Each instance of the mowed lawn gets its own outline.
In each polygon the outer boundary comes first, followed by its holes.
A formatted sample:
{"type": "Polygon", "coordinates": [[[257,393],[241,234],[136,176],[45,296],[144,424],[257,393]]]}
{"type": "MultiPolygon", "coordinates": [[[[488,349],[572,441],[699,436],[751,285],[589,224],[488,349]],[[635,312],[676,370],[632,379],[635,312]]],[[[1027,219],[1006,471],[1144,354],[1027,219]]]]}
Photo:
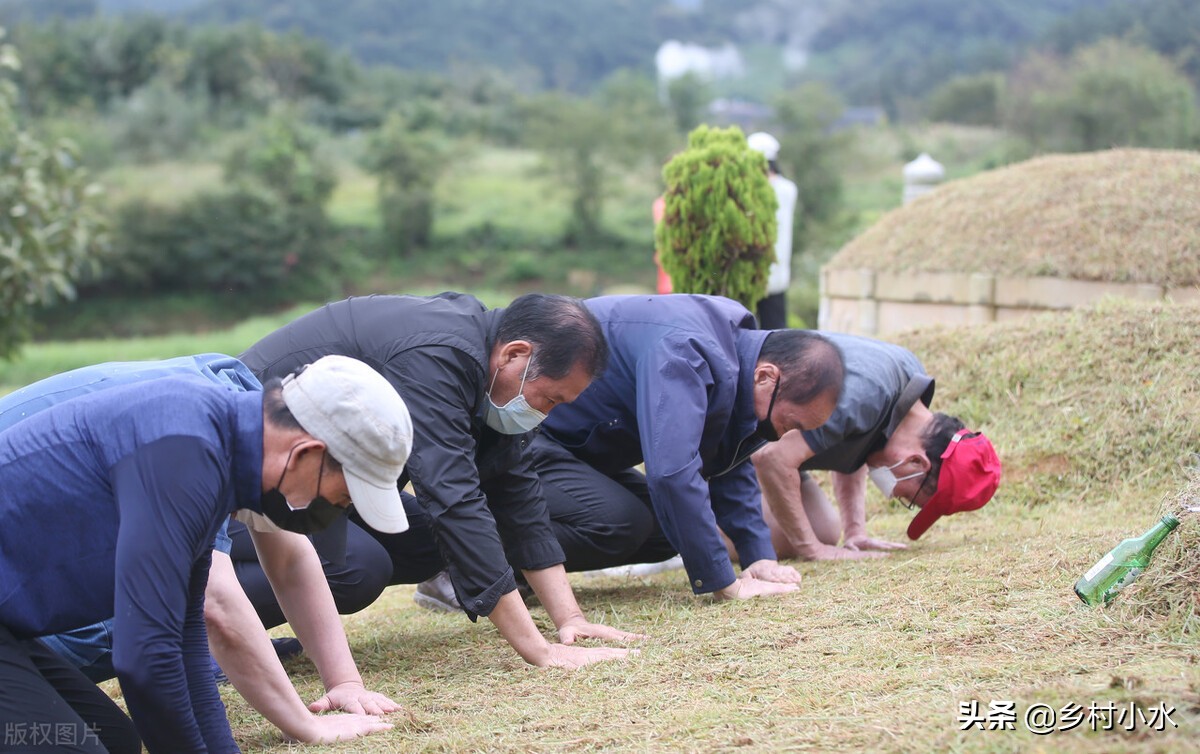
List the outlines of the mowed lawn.
{"type": "MultiPolygon", "coordinates": [[[[636,658],[570,672],[527,667],[488,624],[420,610],[411,601],[412,587],[394,587],[375,605],[345,622],[366,682],[407,706],[391,733],[311,751],[926,751],[1200,751],[1195,725],[1200,699],[1197,596],[1200,580],[1200,536],[1195,513],[1182,512],[1183,524],[1164,544],[1148,572],[1107,609],[1086,608],[1072,594],[1073,581],[1120,539],[1143,532],[1165,511],[1200,503],[1196,450],[1200,447],[1200,399],[1193,369],[1200,360],[1200,307],[1108,304],[1096,309],[963,330],[931,330],[895,338],[919,354],[939,383],[934,408],[954,413],[991,435],[1005,464],[1004,484],[983,512],[946,518],[907,551],[877,561],[798,564],[806,579],[799,593],[779,599],[720,604],[692,596],[681,571],[632,580],[573,577],[580,602],[592,619],[650,635],[636,658]],[[1039,736],[1027,731],[1024,716],[1030,705],[1084,710],[1073,728],[1039,736]],[[1006,716],[986,717],[990,706],[1012,702],[1012,730],[961,730],[975,702],[983,721],[1004,728],[1006,716]],[[1106,732],[1104,720],[1088,723],[1087,709],[1111,704],[1123,714],[1106,732]],[[1151,729],[1162,709],[1171,713],[1163,731],[1151,729]]],[[[107,359],[157,358],[206,350],[236,352],[295,315],[294,311],[204,337],[32,345],[25,361],[0,372],[1,392],[50,372],[107,359]]],[[[222,691],[239,741],[245,750],[285,751],[288,744],[229,687],[222,691]]],[[[869,527],[874,535],[903,541],[908,511],[871,497],[869,527]]],[[[306,699],[320,697],[319,678],[303,658],[288,667],[306,699]]],[[[543,610],[533,611],[548,636],[553,630],[543,610]]]]}
{"type": "MultiPolygon", "coordinates": [[[[394,587],[375,605],[345,622],[367,684],[403,702],[408,714],[394,714],[395,730],[352,743],[306,750],[335,752],[480,751],[756,751],[1170,752],[1200,750],[1195,717],[1200,704],[1196,613],[1200,568],[1196,514],[1188,513],[1141,580],[1105,609],[1086,608],[1072,593],[1074,580],[1119,540],[1146,530],[1163,513],[1200,500],[1192,453],[1200,444],[1200,399],[1192,370],[1200,357],[1200,308],[1109,304],[1093,310],[966,330],[929,331],[897,338],[920,354],[939,385],[935,405],[990,433],[1005,463],[1005,480],[995,500],[981,512],[944,519],[907,551],[876,561],[798,564],[806,579],[799,593],[783,598],[721,604],[692,596],[681,572],[626,579],[573,577],[580,603],[593,619],[651,635],[635,658],[570,672],[527,667],[487,623],[421,610],[411,602],[412,587],[394,587]],[[1073,728],[1036,736],[1024,719],[1030,706],[1083,709],[1073,728]],[[1088,721],[1088,709],[1111,704],[1120,718],[1088,721]],[[984,729],[962,729],[975,702],[984,729]],[[1012,702],[1013,718],[987,712],[1012,702]]],[[[246,750],[287,751],[278,733],[227,687],[223,692],[239,742],[246,750]]],[[[909,513],[873,497],[868,526],[876,536],[902,541],[909,513]]],[[[302,658],[289,668],[306,699],[322,693],[313,666],[302,658]]],[[[548,636],[553,631],[543,609],[533,613],[548,636]]]]}

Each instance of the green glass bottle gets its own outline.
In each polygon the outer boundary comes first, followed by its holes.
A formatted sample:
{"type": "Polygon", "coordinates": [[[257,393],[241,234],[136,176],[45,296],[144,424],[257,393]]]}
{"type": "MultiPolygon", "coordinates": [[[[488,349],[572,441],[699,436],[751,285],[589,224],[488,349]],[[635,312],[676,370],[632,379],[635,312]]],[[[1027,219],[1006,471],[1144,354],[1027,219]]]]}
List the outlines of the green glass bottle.
{"type": "Polygon", "coordinates": [[[1139,537],[1124,540],[1088,570],[1075,584],[1075,592],[1083,602],[1089,605],[1108,604],[1118,592],[1137,578],[1147,566],[1154,551],[1167,535],[1179,525],[1179,521],[1174,515],[1166,514],[1149,530],[1139,537]]]}

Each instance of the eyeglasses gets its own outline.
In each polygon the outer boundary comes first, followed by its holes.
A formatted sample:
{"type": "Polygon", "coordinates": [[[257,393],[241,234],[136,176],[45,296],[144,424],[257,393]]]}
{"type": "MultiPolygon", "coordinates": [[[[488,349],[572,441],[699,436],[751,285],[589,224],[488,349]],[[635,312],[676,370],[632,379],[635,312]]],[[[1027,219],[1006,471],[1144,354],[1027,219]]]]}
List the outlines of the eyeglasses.
{"type": "Polygon", "coordinates": [[[924,476],[917,490],[914,494],[911,499],[907,499],[901,498],[902,504],[909,510],[919,510],[923,505],[917,505],[916,501],[921,494],[932,473],[932,467],[924,476]]]}

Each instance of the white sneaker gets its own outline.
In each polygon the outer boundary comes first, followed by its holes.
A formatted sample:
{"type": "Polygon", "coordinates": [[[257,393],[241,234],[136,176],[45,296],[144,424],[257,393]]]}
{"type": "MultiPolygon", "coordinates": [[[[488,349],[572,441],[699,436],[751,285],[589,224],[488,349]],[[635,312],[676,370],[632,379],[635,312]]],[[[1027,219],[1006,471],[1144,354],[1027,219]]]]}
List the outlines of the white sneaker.
{"type": "Polygon", "coordinates": [[[451,580],[447,571],[443,570],[431,578],[417,585],[414,600],[418,605],[427,609],[446,612],[461,612],[462,608],[456,597],[451,580]]]}
{"type": "Polygon", "coordinates": [[[641,577],[683,568],[683,562],[681,556],[677,555],[667,560],[656,563],[646,563],[625,565],[590,571],[585,571],[581,574],[588,577],[641,577]]]}

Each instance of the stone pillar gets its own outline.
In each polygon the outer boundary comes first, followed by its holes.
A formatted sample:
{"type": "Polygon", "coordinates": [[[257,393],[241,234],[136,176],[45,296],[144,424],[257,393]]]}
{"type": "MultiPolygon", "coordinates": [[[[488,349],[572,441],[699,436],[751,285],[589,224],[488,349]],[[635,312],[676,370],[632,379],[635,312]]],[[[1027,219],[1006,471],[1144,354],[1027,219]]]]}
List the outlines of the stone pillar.
{"type": "Polygon", "coordinates": [[[992,322],[996,320],[995,292],[995,276],[989,273],[974,273],[970,275],[968,287],[968,321],[974,324],[992,322]]]}
{"type": "Polygon", "coordinates": [[[860,281],[858,322],[859,334],[870,336],[878,335],[879,330],[879,303],[876,297],[876,275],[874,270],[868,269],[859,269],[859,281],[860,281]]]}
{"type": "Polygon", "coordinates": [[[921,153],[918,157],[903,168],[904,186],[903,203],[906,204],[930,192],[943,181],[945,174],[944,167],[927,153],[921,153]]]}

